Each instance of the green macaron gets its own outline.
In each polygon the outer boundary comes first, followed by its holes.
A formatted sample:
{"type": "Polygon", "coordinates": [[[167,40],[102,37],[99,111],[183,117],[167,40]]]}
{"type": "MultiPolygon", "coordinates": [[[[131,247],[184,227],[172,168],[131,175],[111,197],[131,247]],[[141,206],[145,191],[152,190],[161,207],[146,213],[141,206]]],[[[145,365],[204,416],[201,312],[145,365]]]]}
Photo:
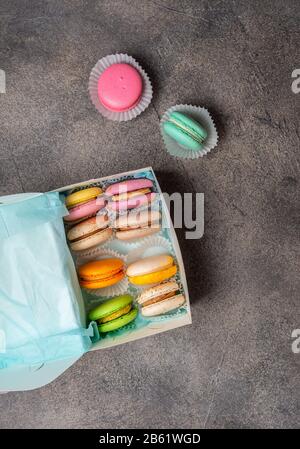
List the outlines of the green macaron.
{"type": "Polygon", "coordinates": [[[118,318],[99,325],[98,328],[100,333],[104,333],[116,330],[132,322],[137,317],[138,313],[138,309],[137,307],[133,307],[130,311],[130,312],[126,314],[121,316],[118,318]]]}
{"type": "Polygon", "coordinates": [[[138,309],[135,307],[133,307],[133,296],[126,294],[125,295],[117,296],[106,301],[105,301],[95,308],[89,313],[89,319],[92,321],[98,321],[98,326],[99,332],[103,333],[112,331],[120,328],[128,324],[135,319],[138,313],[138,309]]]}
{"type": "Polygon", "coordinates": [[[200,124],[190,117],[180,112],[175,111],[170,114],[168,120],[163,123],[163,128],[165,133],[176,141],[180,145],[190,150],[197,151],[203,149],[204,143],[207,137],[207,132],[200,124]]]}

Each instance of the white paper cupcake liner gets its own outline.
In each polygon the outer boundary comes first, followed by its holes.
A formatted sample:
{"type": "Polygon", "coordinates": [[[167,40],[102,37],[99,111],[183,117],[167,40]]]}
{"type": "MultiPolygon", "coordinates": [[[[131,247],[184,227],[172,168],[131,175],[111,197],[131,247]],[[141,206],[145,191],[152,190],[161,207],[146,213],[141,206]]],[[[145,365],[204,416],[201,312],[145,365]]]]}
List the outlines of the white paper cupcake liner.
{"type": "Polygon", "coordinates": [[[161,234],[162,230],[160,227],[156,232],[150,235],[145,237],[141,237],[134,239],[129,240],[127,241],[123,240],[119,240],[117,239],[124,249],[125,252],[133,250],[141,245],[145,244],[150,240],[155,237],[159,237],[161,234]]]}
{"type": "Polygon", "coordinates": [[[153,235],[140,240],[140,241],[137,247],[128,252],[127,259],[127,265],[128,265],[142,258],[155,255],[164,254],[170,254],[174,257],[174,253],[172,245],[170,241],[163,237],[153,235]]]}
{"type": "MultiPolygon", "coordinates": [[[[90,250],[87,250],[83,256],[76,258],[75,262],[77,267],[83,264],[93,260],[102,260],[108,258],[118,258],[123,260],[125,265],[126,263],[126,256],[123,255],[113,250],[108,248],[103,248],[97,247],[90,250]]],[[[108,297],[116,296],[120,295],[124,293],[128,290],[129,283],[126,275],[121,281],[111,286],[103,288],[97,289],[90,289],[84,288],[88,293],[95,296],[108,297]]],[[[126,265],[125,269],[126,271],[126,265]]]]}
{"type": "MultiPolygon", "coordinates": [[[[134,286],[136,291],[138,295],[145,290],[147,290],[161,283],[153,283],[151,284],[134,286]]],[[[162,282],[171,281],[177,281],[177,280],[176,276],[174,276],[162,282]]]]}
{"type": "Polygon", "coordinates": [[[160,124],[161,132],[167,150],[172,156],[179,157],[186,159],[193,159],[201,157],[205,155],[215,148],[218,142],[218,133],[214,122],[208,110],[203,107],[190,105],[176,105],[167,110],[162,117],[160,124]],[[208,136],[204,143],[204,146],[201,150],[197,151],[190,150],[182,146],[164,132],[163,123],[169,119],[170,114],[175,111],[185,113],[198,122],[204,127],[207,132],[208,136]]]}
{"type": "Polygon", "coordinates": [[[112,286],[100,289],[86,289],[86,290],[89,294],[94,296],[97,297],[112,297],[121,295],[127,292],[128,284],[129,284],[127,278],[124,278],[123,280],[116,284],[112,286]]]}
{"type": "Polygon", "coordinates": [[[83,251],[79,253],[74,253],[75,263],[77,267],[92,260],[96,260],[106,258],[119,258],[123,260],[125,264],[126,262],[126,256],[111,248],[102,246],[96,246],[98,247],[91,248],[83,251]]]}
{"type": "Polygon", "coordinates": [[[91,100],[98,112],[100,112],[105,118],[119,122],[131,120],[139,115],[147,108],[151,101],[153,93],[151,82],[147,74],[134,58],[126,54],[115,54],[113,55],[109,55],[100,59],[96,64],[92,70],[89,78],[88,89],[91,100]],[[108,110],[103,106],[98,97],[98,81],[101,74],[110,66],[117,63],[126,63],[137,69],[142,77],[143,81],[143,91],[142,96],[138,104],[133,108],[127,111],[117,112],[108,110]]]}
{"type": "Polygon", "coordinates": [[[131,179],[136,179],[145,178],[149,179],[154,182],[154,188],[155,186],[155,179],[151,171],[148,170],[144,172],[143,171],[136,173],[133,175],[128,174],[120,175],[115,177],[111,177],[108,179],[104,179],[102,182],[104,192],[107,188],[107,187],[113,184],[117,183],[131,179]]]}
{"type": "Polygon", "coordinates": [[[188,312],[187,311],[186,301],[183,305],[176,309],[174,309],[174,310],[164,314],[151,317],[144,317],[142,314],[143,318],[144,318],[151,322],[160,322],[170,320],[175,318],[179,318],[182,315],[188,312]]]}

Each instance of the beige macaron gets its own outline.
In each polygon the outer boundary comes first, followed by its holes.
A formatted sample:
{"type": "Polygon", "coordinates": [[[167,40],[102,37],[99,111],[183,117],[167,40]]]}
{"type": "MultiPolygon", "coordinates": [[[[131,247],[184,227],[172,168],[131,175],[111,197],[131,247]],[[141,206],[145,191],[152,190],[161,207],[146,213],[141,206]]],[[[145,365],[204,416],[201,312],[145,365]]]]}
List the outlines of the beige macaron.
{"type": "Polygon", "coordinates": [[[115,220],[114,227],[116,230],[116,238],[123,241],[129,241],[148,236],[160,231],[161,227],[160,225],[161,217],[161,212],[154,210],[146,210],[142,211],[138,211],[130,212],[126,214],[119,217],[115,220]]]}
{"type": "Polygon", "coordinates": [[[142,315],[147,317],[161,315],[169,312],[180,307],[185,303],[185,299],[184,295],[180,293],[178,284],[174,281],[170,281],[164,283],[148,289],[142,292],[137,299],[137,302],[142,306],[141,311],[142,315]]]}
{"type": "Polygon", "coordinates": [[[74,251],[79,251],[91,248],[102,244],[111,238],[113,232],[109,225],[109,221],[107,215],[98,215],[98,216],[90,218],[81,222],[73,227],[68,231],[67,236],[70,244],[70,248],[74,251]]]}

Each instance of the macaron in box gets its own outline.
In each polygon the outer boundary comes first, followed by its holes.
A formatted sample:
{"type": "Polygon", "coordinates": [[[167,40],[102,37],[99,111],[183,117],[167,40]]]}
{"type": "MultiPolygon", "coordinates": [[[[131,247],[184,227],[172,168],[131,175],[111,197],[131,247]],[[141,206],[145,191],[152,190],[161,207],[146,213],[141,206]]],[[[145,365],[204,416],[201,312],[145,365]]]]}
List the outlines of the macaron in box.
{"type": "Polygon", "coordinates": [[[102,214],[104,215],[95,216],[82,221],[71,228],[67,233],[67,238],[70,244],[70,248],[74,251],[80,251],[88,249],[102,244],[108,241],[113,235],[113,231],[109,224],[109,220],[107,214],[102,214]]]}
{"type": "Polygon", "coordinates": [[[77,270],[81,291],[86,307],[86,322],[95,321],[99,331],[98,341],[94,342],[93,349],[101,349],[191,323],[191,318],[187,285],[181,253],[173,227],[166,227],[162,225],[170,222],[169,213],[153,170],[148,168],[95,179],[60,189],[71,214],[73,208],[101,198],[100,208],[87,213],[93,216],[81,215],[72,221],[65,220],[69,243],[77,270]]]}
{"type": "Polygon", "coordinates": [[[155,255],[149,257],[143,258],[129,265],[126,272],[130,282],[134,285],[139,285],[143,286],[146,285],[157,284],[161,282],[174,276],[177,272],[177,267],[175,263],[174,259],[171,255],[167,254],[161,254],[155,255]]]}
{"type": "Polygon", "coordinates": [[[133,297],[128,294],[117,296],[103,302],[95,308],[89,312],[89,320],[98,322],[98,328],[100,333],[105,333],[117,330],[127,325],[132,322],[136,318],[138,314],[138,307],[133,305],[133,297]]]}
{"type": "Polygon", "coordinates": [[[107,208],[117,212],[124,211],[131,209],[148,205],[154,201],[156,195],[153,190],[154,184],[152,180],[147,178],[140,178],[138,179],[131,179],[109,185],[105,190],[105,194],[108,199],[107,208]]]}
{"type": "Polygon", "coordinates": [[[156,210],[135,210],[122,215],[117,217],[114,221],[112,225],[115,230],[115,237],[119,240],[125,242],[131,242],[136,240],[142,238],[155,234],[159,232],[161,228],[161,215],[160,211],[156,210]]]}

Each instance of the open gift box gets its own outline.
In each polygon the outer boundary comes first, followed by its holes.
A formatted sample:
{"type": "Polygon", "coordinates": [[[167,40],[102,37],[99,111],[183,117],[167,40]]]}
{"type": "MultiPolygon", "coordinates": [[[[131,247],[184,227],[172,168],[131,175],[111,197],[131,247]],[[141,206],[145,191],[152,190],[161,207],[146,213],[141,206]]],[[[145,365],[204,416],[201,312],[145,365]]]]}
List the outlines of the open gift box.
{"type": "Polygon", "coordinates": [[[124,343],[191,323],[191,317],[187,285],[181,253],[166,203],[153,170],[149,167],[103,178],[95,179],[72,185],[44,194],[19,194],[0,198],[0,391],[28,390],[40,387],[55,379],[87,351],[93,351],[124,343]],[[68,213],[64,203],[66,195],[86,187],[99,186],[104,192],[109,185],[122,181],[136,178],[146,178],[152,180],[155,199],[151,207],[160,211],[161,217],[161,226],[159,231],[147,237],[128,242],[121,241],[113,237],[103,244],[86,251],[74,252],[70,251],[66,237],[68,228],[63,219],[68,213]],[[131,285],[126,276],[117,286],[93,291],[80,287],[76,271],[83,262],[118,256],[126,265],[149,256],[167,253],[173,257],[178,270],[174,277],[186,302],[176,309],[158,316],[146,317],[139,312],[135,320],[120,329],[104,333],[99,333],[97,323],[88,321],[88,312],[112,296],[128,293],[136,300],[143,287],[131,285]]]}

